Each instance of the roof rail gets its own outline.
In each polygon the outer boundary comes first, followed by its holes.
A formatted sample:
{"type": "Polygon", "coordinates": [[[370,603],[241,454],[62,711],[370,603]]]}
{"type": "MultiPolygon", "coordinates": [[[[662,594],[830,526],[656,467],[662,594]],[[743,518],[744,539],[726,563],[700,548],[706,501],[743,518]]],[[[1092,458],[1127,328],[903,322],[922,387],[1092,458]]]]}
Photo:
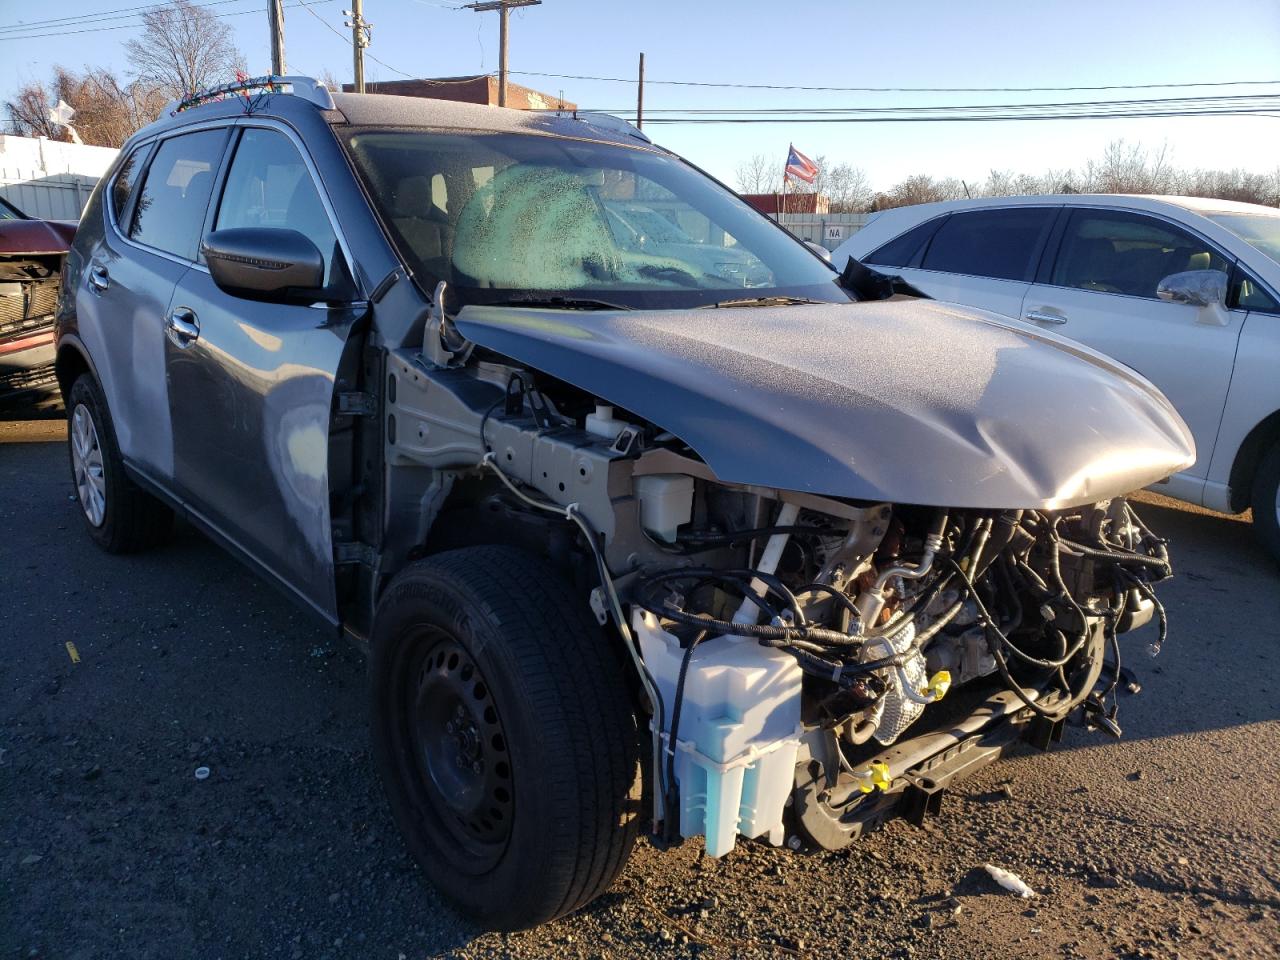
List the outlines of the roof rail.
{"type": "Polygon", "coordinates": [[[293,75],[285,76],[268,75],[263,77],[247,78],[195,93],[184,99],[172,101],[165,109],[162,115],[168,116],[209,103],[235,98],[251,99],[256,96],[275,94],[299,96],[325,110],[333,110],[335,106],[329,91],[323,83],[310,77],[293,75]]]}
{"type": "Polygon", "coordinates": [[[647,143],[652,143],[651,139],[641,130],[629,121],[615,115],[602,112],[556,109],[553,114],[560,117],[567,117],[591,124],[600,128],[627,135],[647,143]]]}

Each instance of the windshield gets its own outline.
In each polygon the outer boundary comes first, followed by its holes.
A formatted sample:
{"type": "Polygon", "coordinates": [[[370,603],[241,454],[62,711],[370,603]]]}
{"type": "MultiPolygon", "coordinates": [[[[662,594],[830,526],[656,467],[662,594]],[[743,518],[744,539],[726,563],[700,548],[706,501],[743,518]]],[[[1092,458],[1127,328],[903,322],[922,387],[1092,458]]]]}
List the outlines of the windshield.
{"type": "Polygon", "coordinates": [[[1273,214],[1261,214],[1211,213],[1206,215],[1213,220],[1280,265],[1280,210],[1273,214]]]}
{"type": "Polygon", "coordinates": [[[837,302],[849,301],[829,267],[730,192],[675,158],[654,150],[532,135],[377,130],[353,133],[348,147],[400,252],[428,290],[443,279],[461,303],[504,303],[524,298],[606,302],[636,308],[678,308],[741,299],[782,296],[837,302]]]}
{"type": "Polygon", "coordinates": [[[26,218],[18,210],[2,198],[0,198],[0,220],[17,220],[26,218]]]}

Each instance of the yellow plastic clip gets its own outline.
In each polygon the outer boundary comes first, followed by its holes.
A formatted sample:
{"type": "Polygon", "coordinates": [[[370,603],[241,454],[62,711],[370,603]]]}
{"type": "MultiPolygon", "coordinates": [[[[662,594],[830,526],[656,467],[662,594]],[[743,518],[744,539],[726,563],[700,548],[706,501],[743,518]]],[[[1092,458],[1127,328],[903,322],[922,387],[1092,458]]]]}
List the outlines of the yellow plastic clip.
{"type": "Polygon", "coordinates": [[[872,793],[876,788],[887,789],[892,784],[893,778],[887,764],[880,762],[876,762],[869,765],[866,769],[856,772],[855,776],[859,781],[858,785],[861,793],[872,793]]]}
{"type": "Polygon", "coordinates": [[[941,700],[948,691],[951,684],[951,676],[948,670],[940,670],[930,678],[926,687],[919,692],[924,695],[930,695],[935,702],[941,700]]]}

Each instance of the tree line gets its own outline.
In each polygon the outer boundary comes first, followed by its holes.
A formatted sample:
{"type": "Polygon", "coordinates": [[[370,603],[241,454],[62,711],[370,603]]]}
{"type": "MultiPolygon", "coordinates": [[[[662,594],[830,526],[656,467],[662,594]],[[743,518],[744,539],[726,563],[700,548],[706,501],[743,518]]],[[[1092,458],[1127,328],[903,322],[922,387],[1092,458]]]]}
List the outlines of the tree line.
{"type": "MultiPolygon", "coordinates": [[[[907,205],[975,197],[1076,193],[1115,193],[1193,196],[1280,206],[1280,165],[1272,173],[1255,173],[1240,169],[1184,169],[1170,163],[1166,147],[1154,150],[1122,140],[1111,141],[1099,159],[1090,159],[1081,168],[1050,169],[1038,175],[993,168],[982,182],[968,183],[954,177],[937,177],[922,173],[909,175],[886,191],[873,191],[863,171],[846,163],[829,164],[822,155],[814,159],[821,171],[814,185],[803,188],[827,195],[831,212],[870,212],[907,205]]],[[[780,189],[782,170],[776,159],[759,153],[743,161],[736,169],[737,187],[741,193],[775,193],[780,189]]]]}
{"type": "Polygon", "coordinates": [[[158,118],[167,104],[199,90],[228,81],[244,70],[245,59],[235,45],[231,28],[207,10],[187,0],[175,0],[170,5],[154,7],[142,13],[143,34],[123,43],[131,68],[126,77],[105,68],[88,67],[78,72],[58,65],[48,83],[27,83],[4,105],[10,131],[16,135],[70,141],[68,130],[50,119],[50,112],[61,99],[76,111],[73,124],[83,143],[119,148],[137,130],[158,118]]]}

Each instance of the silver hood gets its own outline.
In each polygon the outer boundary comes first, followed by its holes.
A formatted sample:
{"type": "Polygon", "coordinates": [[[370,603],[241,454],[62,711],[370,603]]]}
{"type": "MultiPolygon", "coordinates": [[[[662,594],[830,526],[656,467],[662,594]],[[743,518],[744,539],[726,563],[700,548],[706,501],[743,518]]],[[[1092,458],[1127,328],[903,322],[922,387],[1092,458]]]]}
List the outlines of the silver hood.
{"type": "Polygon", "coordinates": [[[861,303],[655,311],[580,311],[468,306],[455,318],[460,332],[473,342],[582,389],[678,435],[725,481],[859,499],[967,508],[1057,508],[1095,501],[1139,489],[1191,465],[1196,455],[1189,430],[1162,394],[1140,375],[1072,341],[1012,327],[981,311],[921,299],[861,303]]]}

